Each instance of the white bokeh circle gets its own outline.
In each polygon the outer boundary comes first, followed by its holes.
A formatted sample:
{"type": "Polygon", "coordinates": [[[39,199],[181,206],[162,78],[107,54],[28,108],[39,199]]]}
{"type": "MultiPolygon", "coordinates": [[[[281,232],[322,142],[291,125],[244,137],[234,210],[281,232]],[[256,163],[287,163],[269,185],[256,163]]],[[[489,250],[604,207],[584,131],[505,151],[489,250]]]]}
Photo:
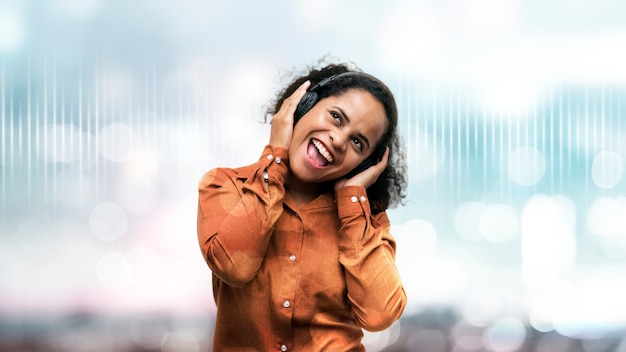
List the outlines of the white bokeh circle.
{"type": "Polygon", "coordinates": [[[483,341],[490,351],[507,352],[517,351],[523,344],[526,337],[526,331],[523,323],[519,319],[512,317],[502,318],[495,322],[486,329],[483,336],[483,341]]]}
{"type": "Polygon", "coordinates": [[[626,236],[626,197],[619,197],[615,198],[609,197],[600,197],[591,203],[587,212],[587,226],[591,233],[597,236],[607,237],[618,236],[626,236]]]}
{"type": "Polygon", "coordinates": [[[103,255],[98,261],[96,265],[96,272],[98,280],[102,286],[113,291],[119,291],[125,289],[132,284],[134,276],[131,262],[125,256],[118,252],[110,252],[103,255]]]}
{"type": "Polygon", "coordinates": [[[116,203],[110,202],[104,202],[95,207],[91,212],[89,221],[90,227],[95,236],[106,241],[114,241],[124,236],[128,229],[128,217],[123,208],[116,203]]]}
{"type": "Polygon", "coordinates": [[[509,206],[504,204],[492,204],[487,207],[480,218],[479,225],[480,232],[485,240],[494,243],[505,243],[514,237],[518,231],[519,223],[517,215],[513,209],[509,206]]]}
{"type": "Polygon", "coordinates": [[[470,201],[463,204],[458,208],[454,217],[454,225],[458,236],[467,241],[480,241],[482,238],[480,226],[480,220],[487,207],[487,205],[483,203],[474,201],[470,201]]]}
{"type": "Polygon", "coordinates": [[[122,162],[128,160],[131,156],[133,140],[133,129],[128,124],[124,123],[116,122],[103,127],[100,131],[98,140],[99,142],[99,154],[105,159],[114,162],[122,162]]]}
{"type": "Polygon", "coordinates": [[[624,162],[620,155],[612,151],[608,151],[604,150],[597,154],[593,161],[591,170],[592,178],[596,186],[600,188],[607,189],[613,188],[622,180],[624,172],[624,162]]]}
{"type": "Polygon", "coordinates": [[[534,148],[528,147],[521,147],[512,152],[509,159],[508,170],[509,168],[509,176],[513,182],[522,186],[530,186],[539,182],[543,177],[545,172],[546,164],[545,158],[542,153],[534,148]]]}

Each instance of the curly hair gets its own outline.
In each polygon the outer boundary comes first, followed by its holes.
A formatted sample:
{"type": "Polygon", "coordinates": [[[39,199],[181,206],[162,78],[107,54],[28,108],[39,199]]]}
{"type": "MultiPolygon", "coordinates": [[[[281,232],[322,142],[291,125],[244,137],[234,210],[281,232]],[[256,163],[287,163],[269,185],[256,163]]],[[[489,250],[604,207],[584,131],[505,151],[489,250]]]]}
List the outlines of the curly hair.
{"type": "Polygon", "coordinates": [[[364,73],[357,68],[352,68],[346,63],[340,64],[327,64],[319,68],[309,67],[306,73],[300,75],[278,93],[266,111],[265,121],[278,112],[284,100],[288,97],[303,83],[308,80],[313,85],[329,77],[348,72],[355,72],[355,75],[343,75],[325,85],[317,91],[320,100],[330,96],[339,96],[351,89],[359,89],[368,92],[383,105],[388,122],[388,126],[379,143],[386,143],[389,148],[389,157],[387,167],[373,184],[366,189],[370,202],[372,213],[378,213],[403,203],[407,181],[405,156],[401,140],[397,130],[398,114],[395,99],[391,91],[383,82],[371,75],[364,73]]]}

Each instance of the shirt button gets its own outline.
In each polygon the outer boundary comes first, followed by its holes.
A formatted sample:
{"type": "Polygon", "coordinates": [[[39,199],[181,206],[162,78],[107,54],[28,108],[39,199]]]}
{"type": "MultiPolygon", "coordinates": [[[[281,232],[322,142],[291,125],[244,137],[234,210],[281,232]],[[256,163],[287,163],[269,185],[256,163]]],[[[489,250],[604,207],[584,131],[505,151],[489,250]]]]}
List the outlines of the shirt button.
{"type": "Polygon", "coordinates": [[[358,201],[356,200],[358,200],[356,196],[352,196],[354,197],[351,197],[351,201],[354,203],[358,201]]]}
{"type": "Polygon", "coordinates": [[[283,305],[285,308],[289,308],[290,306],[290,302],[287,300],[286,299],[283,303],[283,305]]]}
{"type": "Polygon", "coordinates": [[[296,260],[296,256],[295,255],[291,255],[289,258],[290,261],[293,262],[296,260]]]}
{"type": "Polygon", "coordinates": [[[361,196],[360,198],[361,202],[365,202],[366,201],[366,197],[365,196],[361,196]]]}
{"type": "Polygon", "coordinates": [[[272,154],[268,154],[270,155],[267,155],[267,159],[269,160],[273,159],[273,155],[272,154]]]}
{"type": "Polygon", "coordinates": [[[288,349],[286,345],[284,345],[284,344],[280,346],[280,350],[284,352],[288,350],[286,349],[288,349]]]}
{"type": "Polygon", "coordinates": [[[276,157],[275,160],[276,163],[279,164],[281,163],[282,159],[280,157],[276,157]]]}

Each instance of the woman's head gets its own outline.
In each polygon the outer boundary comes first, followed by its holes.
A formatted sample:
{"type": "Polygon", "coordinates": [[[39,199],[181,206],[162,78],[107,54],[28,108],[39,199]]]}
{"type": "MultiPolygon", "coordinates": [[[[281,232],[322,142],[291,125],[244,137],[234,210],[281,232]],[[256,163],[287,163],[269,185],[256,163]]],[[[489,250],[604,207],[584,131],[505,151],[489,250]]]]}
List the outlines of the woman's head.
{"type": "MultiPolygon", "coordinates": [[[[373,212],[382,211],[403,200],[406,181],[404,175],[405,165],[397,129],[398,117],[396,104],[393,95],[387,86],[378,79],[368,74],[352,70],[346,65],[331,64],[318,69],[313,69],[297,78],[278,95],[272,107],[267,111],[268,115],[274,115],[279,109],[283,101],[289,96],[305,81],[310,80],[312,85],[307,94],[302,100],[295,117],[302,120],[294,128],[295,149],[313,148],[313,144],[334,162],[336,156],[338,160],[338,168],[328,168],[328,174],[320,173],[325,181],[342,177],[365,159],[370,158],[378,160],[388,145],[390,151],[388,165],[384,172],[380,175],[375,183],[367,189],[373,212]],[[345,109],[350,118],[350,132],[355,134],[346,137],[347,145],[345,155],[343,150],[337,150],[337,155],[331,155],[333,144],[344,137],[330,127],[325,127],[329,120],[323,116],[330,115],[333,124],[333,112],[336,108],[338,116],[342,114],[341,110],[345,109]]],[[[292,168],[300,171],[298,161],[294,158],[292,168]]],[[[344,117],[337,116],[338,121],[344,117]]]]}

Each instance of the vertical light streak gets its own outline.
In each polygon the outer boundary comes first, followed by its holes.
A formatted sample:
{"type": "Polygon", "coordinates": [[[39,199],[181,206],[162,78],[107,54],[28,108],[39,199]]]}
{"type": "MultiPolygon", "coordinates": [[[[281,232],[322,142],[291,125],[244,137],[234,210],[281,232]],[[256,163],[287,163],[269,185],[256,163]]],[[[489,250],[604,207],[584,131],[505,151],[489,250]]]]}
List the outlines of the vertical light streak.
{"type": "MultiPolygon", "coordinates": [[[[7,137],[5,121],[6,121],[6,102],[5,95],[6,97],[5,84],[5,63],[3,59],[2,63],[0,79],[0,106],[1,122],[0,129],[1,127],[0,135],[2,139],[1,143],[2,147],[1,151],[2,155],[2,210],[6,209],[7,191],[7,179],[6,168],[7,170],[6,141],[7,137]]],[[[2,218],[4,219],[4,215],[2,218]]]]}
{"type": "MultiPolygon", "coordinates": [[[[133,83],[132,76],[133,70],[132,65],[129,64],[129,66],[127,69],[127,74],[125,75],[127,79],[128,101],[126,111],[131,129],[133,131],[139,131],[140,129],[135,124],[137,120],[136,119],[133,112],[133,104],[134,100],[133,89],[133,83]]],[[[130,155],[133,155],[135,149],[135,143],[128,143],[130,150],[130,155]]],[[[131,134],[128,138],[133,138],[131,134]]]]}
{"type": "Polygon", "coordinates": [[[585,193],[589,192],[589,172],[586,170],[589,170],[589,157],[588,153],[589,149],[589,133],[588,135],[589,127],[589,96],[588,87],[585,83],[584,104],[584,124],[583,126],[585,153],[584,161],[585,165],[584,169],[585,171],[585,193]]]}
{"type": "MultiPolygon", "coordinates": [[[[509,115],[506,117],[502,116],[498,119],[499,131],[498,130],[499,136],[499,159],[498,157],[499,163],[499,171],[498,175],[502,182],[498,182],[500,190],[500,197],[504,197],[504,189],[505,185],[503,181],[505,172],[503,172],[505,163],[504,162],[504,132],[505,118],[510,121],[510,112],[502,113],[502,115],[509,115]]],[[[494,150],[496,149],[494,144],[494,150]]]]}
{"type": "MultiPolygon", "coordinates": [[[[83,76],[82,57],[78,64],[78,90],[77,94],[78,96],[77,107],[78,129],[79,133],[78,144],[79,142],[78,151],[78,168],[81,173],[84,168],[84,157],[83,159],[84,147],[85,147],[83,137],[85,134],[83,130],[83,81],[83,76]]],[[[82,177],[79,177],[79,188],[82,196],[83,188],[82,177]]]]}
{"type": "Polygon", "coordinates": [[[454,159],[454,116],[456,112],[454,108],[453,103],[456,93],[456,89],[451,89],[456,86],[451,83],[448,89],[448,104],[447,119],[448,117],[447,131],[442,131],[441,136],[448,134],[448,152],[446,157],[448,165],[450,165],[450,170],[448,174],[448,188],[450,191],[449,197],[451,201],[455,201],[454,196],[457,192],[454,183],[455,176],[454,173],[456,170],[454,159]]]}
{"type": "MultiPolygon", "coordinates": [[[[61,137],[60,146],[61,151],[59,155],[61,156],[60,162],[55,162],[55,165],[58,165],[59,170],[55,172],[55,176],[58,184],[63,185],[67,174],[63,172],[64,161],[66,163],[66,143],[64,142],[66,139],[66,113],[65,106],[66,108],[65,88],[65,84],[60,84],[59,91],[60,89],[60,96],[59,100],[60,108],[60,116],[59,121],[55,122],[56,126],[59,126],[60,130],[61,137]]],[[[58,204],[56,200],[59,196],[58,192],[54,192],[55,201],[55,205],[58,204]]],[[[57,131],[54,135],[58,135],[57,131]]],[[[71,138],[71,134],[69,137],[71,138]]]]}
{"type": "Polygon", "coordinates": [[[606,135],[605,130],[606,132],[605,113],[605,102],[606,104],[605,95],[605,85],[603,84],[601,88],[601,93],[600,114],[600,131],[601,135],[600,142],[601,146],[600,150],[604,150],[606,147],[606,135]]]}
{"type": "Polygon", "coordinates": [[[433,165],[432,166],[434,172],[433,183],[433,199],[436,203],[437,199],[437,186],[438,184],[436,175],[437,171],[438,156],[437,143],[437,135],[438,103],[438,85],[436,81],[433,81],[432,114],[431,113],[432,123],[432,130],[431,134],[433,139],[432,144],[433,157],[432,160],[433,165]]]}
{"type": "MultiPolygon", "coordinates": [[[[427,109],[427,104],[423,104],[425,105],[420,106],[420,110],[423,111],[423,117],[424,115],[423,122],[423,132],[425,132],[420,135],[418,133],[418,135],[423,137],[423,140],[419,143],[418,143],[424,151],[428,151],[430,149],[428,148],[430,141],[430,135],[429,131],[430,125],[429,113],[427,109]]],[[[432,98],[432,101],[434,101],[434,98],[432,98]]]]}
{"type": "MultiPolygon", "coordinates": [[[[597,153],[606,150],[606,134],[605,111],[605,86],[603,83],[599,93],[601,94],[600,101],[600,135],[601,133],[599,150],[595,149],[594,158],[597,153]]],[[[612,174],[613,170],[614,163],[610,163],[604,168],[604,172],[607,173],[612,174]]],[[[603,193],[606,193],[608,191],[605,189],[603,189],[603,193]]]]}
{"type": "MultiPolygon", "coordinates": [[[[622,128],[621,124],[622,116],[622,112],[621,105],[622,101],[618,98],[616,102],[617,106],[616,112],[614,116],[616,117],[615,119],[617,122],[616,131],[620,131],[621,134],[622,128]]],[[[622,147],[621,142],[621,137],[620,139],[618,135],[617,142],[617,151],[621,154],[623,155],[622,147]]]]}
{"type": "MultiPolygon", "coordinates": [[[[511,154],[512,147],[513,129],[513,120],[518,121],[520,116],[517,116],[517,112],[509,112],[509,118],[506,124],[507,128],[506,137],[506,149],[502,153],[500,167],[503,170],[507,170],[509,165],[508,161],[511,154]]],[[[511,201],[512,199],[511,184],[510,179],[505,171],[503,171],[502,184],[506,183],[506,193],[508,196],[508,200],[511,201]]]]}
{"type": "Polygon", "coordinates": [[[456,161],[457,165],[456,184],[456,189],[458,194],[456,198],[456,202],[460,200],[462,195],[461,194],[462,189],[461,184],[463,174],[462,163],[462,154],[461,150],[462,140],[462,113],[461,94],[460,89],[461,91],[460,83],[458,77],[455,80],[456,92],[455,96],[456,108],[456,136],[457,140],[456,149],[456,161]]]}
{"type": "MultiPolygon", "coordinates": [[[[489,156],[488,161],[495,161],[496,159],[495,154],[496,156],[496,132],[495,134],[496,123],[495,121],[499,118],[498,113],[492,112],[488,118],[485,122],[489,124],[488,129],[490,136],[489,135],[488,150],[489,156]]],[[[489,184],[489,169],[485,174],[485,178],[489,184]]],[[[491,164],[490,162],[486,162],[487,166],[491,164]]]]}
{"type": "Polygon", "coordinates": [[[15,157],[16,153],[15,148],[15,128],[14,123],[15,125],[14,102],[13,86],[10,80],[9,85],[9,116],[10,126],[9,130],[11,135],[10,136],[10,149],[9,151],[10,159],[9,163],[10,167],[10,171],[11,177],[13,176],[16,163],[15,157]]]}
{"type": "MultiPolygon", "coordinates": [[[[572,130],[572,100],[569,89],[565,87],[566,91],[565,96],[565,101],[567,108],[566,114],[565,118],[567,119],[567,148],[568,146],[567,153],[567,175],[569,175],[568,181],[571,181],[572,169],[572,147],[573,143],[572,130]]],[[[559,84],[563,85],[563,81],[559,84]]]]}
{"type": "Polygon", "coordinates": [[[564,157],[563,153],[564,145],[563,137],[564,133],[563,128],[563,88],[561,82],[558,85],[558,136],[559,144],[558,142],[559,150],[559,161],[558,165],[559,173],[559,193],[563,193],[564,178],[564,174],[563,170],[564,166],[564,157]]]}
{"type": "Polygon", "coordinates": [[[182,126],[182,117],[184,110],[185,112],[183,101],[183,79],[182,78],[178,79],[177,78],[178,94],[178,105],[177,109],[178,111],[176,121],[176,129],[170,129],[170,141],[176,140],[175,139],[175,133],[177,129],[180,130],[182,126]]]}
{"type": "Polygon", "coordinates": [[[35,149],[39,154],[38,165],[40,165],[36,168],[37,172],[43,168],[45,172],[45,157],[43,154],[44,149],[41,142],[42,138],[42,134],[41,130],[43,126],[42,121],[42,117],[41,98],[38,93],[38,95],[36,99],[34,108],[35,112],[35,149]]]}
{"type": "Polygon", "coordinates": [[[43,114],[43,145],[42,149],[44,157],[44,172],[43,179],[44,183],[43,188],[43,196],[44,204],[47,204],[48,199],[49,179],[49,169],[48,165],[50,160],[49,159],[49,151],[47,150],[49,146],[48,139],[48,130],[49,111],[48,104],[49,96],[48,77],[49,63],[47,58],[44,58],[43,63],[44,67],[43,78],[43,104],[42,108],[43,114]]]}
{"type": "Polygon", "coordinates": [[[465,151],[464,155],[465,165],[465,174],[470,181],[471,177],[470,156],[470,141],[471,143],[470,129],[471,125],[470,120],[470,114],[469,103],[468,98],[464,95],[463,103],[465,114],[464,113],[465,127],[465,151]]]}
{"type": "MultiPolygon", "coordinates": [[[[538,146],[538,124],[539,116],[538,105],[537,101],[533,99],[532,107],[533,109],[533,124],[532,141],[533,139],[532,145],[535,150],[539,150],[542,151],[538,146]]],[[[537,164],[537,160],[535,158],[535,161],[533,165],[534,170],[537,170],[538,166],[537,164]]],[[[537,188],[536,184],[535,186],[534,185],[535,189],[537,188]]]]}
{"type": "MultiPolygon", "coordinates": [[[[546,116],[546,110],[540,104],[537,98],[535,96],[533,99],[533,104],[537,111],[537,128],[539,129],[538,133],[541,137],[534,136],[536,141],[535,148],[543,155],[546,160],[550,160],[548,153],[549,151],[547,146],[546,146],[548,138],[547,137],[547,131],[548,129],[546,125],[550,122],[546,122],[550,115],[546,116]]],[[[534,186],[535,191],[537,191],[540,182],[536,182],[534,186]]],[[[536,162],[534,166],[534,171],[539,170],[539,166],[536,162]]],[[[544,174],[544,178],[551,176],[544,174]]]]}
{"type": "MultiPolygon", "coordinates": [[[[94,138],[94,142],[96,146],[96,150],[99,151],[100,147],[99,133],[100,127],[100,102],[99,97],[100,93],[101,67],[102,64],[96,59],[94,70],[94,82],[93,105],[94,122],[93,124],[94,138]]],[[[95,157],[96,157],[94,165],[95,173],[95,195],[96,199],[100,199],[100,158],[97,151],[95,157]]]]}
{"type": "MultiPolygon", "coordinates": [[[[509,155],[508,153],[509,161],[511,155],[513,151],[518,149],[523,145],[527,145],[527,133],[528,119],[525,118],[522,124],[518,111],[517,114],[517,118],[515,122],[515,133],[516,135],[515,142],[516,140],[515,149],[509,149],[509,155]],[[522,140],[522,135],[521,126],[525,126],[523,133],[525,140],[522,140]]],[[[511,177],[510,173],[507,180],[509,184],[509,189],[512,189],[511,177]]],[[[507,165],[509,172],[511,169],[510,160],[507,165]]]]}
{"type": "Polygon", "coordinates": [[[482,107],[481,117],[482,129],[482,134],[483,138],[482,143],[483,170],[482,168],[483,175],[482,173],[483,183],[483,193],[488,193],[488,174],[487,169],[489,157],[488,159],[488,151],[487,142],[488,138],[487,131],[487,118],[488,120],[486,104],[485,102],[482,107]]]}
{"type": "Polygon", "coordinates": [[[32,89],[31,82],[32,78],[31,73],[31,62],[29,57],[27,61],[27,104],[26,108],[27,122],[27,145],[26,143],[27,152],[26,150],[27,156],[27,196],[29,200],[32,199],[32,172],[31,147],[32,143],[31,136],[31,120],[32,116],[31,112],[32,100],[32,89]]]}
{"type": "MultiPolygon", "coordinates": [[[[546,160],[554,162],[555,158],[554,153],[554,139],[555,141],[554,132],[554,89],[550,89],[550,93],[548,95],[550,98],[549,117],[548,123],[549,127],[547,132],[549,137],[547,140],[548,146],[546,149],[546,160]],[[547,150],[551,151],[548,154],[547,150]]],[[[550,191],[554,192],[555,187],[554,182],[554,167],[550,168],[547,164],[545,169],[553,172],[549,172],[550,176],[550,191]]]]}
{"type": "MultiPolygon", "coordinates": [[[[151,85],[152,92],[151,97],[152,102],[151,117],[154,122],[156,122],[155,116],[157,116],[159,109],[158,105],[157,92],[157,80],[158,74],[156,65],[153,66],[151,85]]],[[[156,140],[157,136],[157,127],[156,123],[152,125],[153,127],[152,140],[156,140]]]]}
{"type": "MultiPolygon", "coordinates": [[[[52,126],[55,126],[57,123],[57,83],[56,54],[53,54],[52,65],[52,126]]],[[[52,163],[53,167],[52,182],[52,196],[57,195],[57,162],[53,158],[52,163]]],[[[53,140],[53,155],[56,157],[58,154],[58,150],[57,150],[59,142],[57,139],[58,133],[54,132],[52,136],[53,140]]],[[[56,202],[53,201],[53,211],[56,207],[56,202]]]]}
{"type": "Polygon", "coordinates": [[[151,73],[154,74],[154,66],[152,66],[150,72],[146,72],[143,78],[143,92],[144,90],[143,99],[143,113],[142,120],[145,125],[150,127],[153,129],[145,129],[145,137],[147,141],[151,141],[154,133],[154,126],[149,124],[148,122],[149,115],[154,112],[153,108],[150,104],[150,92],[152,91],[151,82],[151,73]]]}

